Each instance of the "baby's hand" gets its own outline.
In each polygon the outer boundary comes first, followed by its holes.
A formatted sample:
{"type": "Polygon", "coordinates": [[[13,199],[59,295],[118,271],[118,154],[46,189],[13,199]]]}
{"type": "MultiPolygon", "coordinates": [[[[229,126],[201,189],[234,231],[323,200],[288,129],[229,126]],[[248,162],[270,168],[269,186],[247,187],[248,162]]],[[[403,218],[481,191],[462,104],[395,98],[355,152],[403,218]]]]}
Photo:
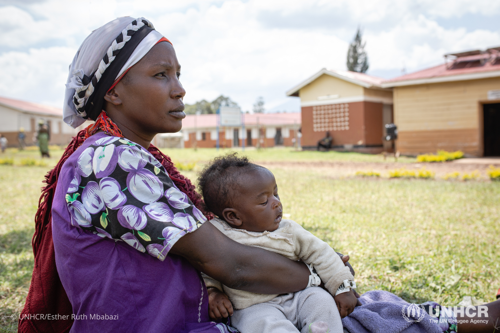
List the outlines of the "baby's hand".
{"type": "Polygon", "coordinates": [[[220,321],[222,318],[226,318],[233,315],[233,308],[231,303],[226,294],[222,293],[218,289],[214,288],[208,288],[209,310],[209,315],[212,320],[220,321]]]}
{"type": "Polygon", "coordinates": [[[351,291],[342,293],[334,297],[334,299],[337,305],[341,318],[343,318],[347,316],[351,313],[352,313],[355,307],[357,306],[358,300],[355,295],[352,289],[351,291]]]}

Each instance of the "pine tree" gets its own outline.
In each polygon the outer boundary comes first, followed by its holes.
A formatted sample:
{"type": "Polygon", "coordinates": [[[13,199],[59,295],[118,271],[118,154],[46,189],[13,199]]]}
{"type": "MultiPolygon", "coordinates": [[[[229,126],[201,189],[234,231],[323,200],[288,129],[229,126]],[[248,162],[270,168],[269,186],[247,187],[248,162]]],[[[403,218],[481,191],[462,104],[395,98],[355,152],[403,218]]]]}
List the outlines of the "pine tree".
{"type": "Polygon", "coordinates": [[[349,71],[364,73],[368,70],[369,66],[368,58],[367,54],[364,49],[366,42],[362,42],[362,34],[360,28],[358,27],[356,35],[354,39],[350,44],[347,55],[347,67],[349,71]]]}

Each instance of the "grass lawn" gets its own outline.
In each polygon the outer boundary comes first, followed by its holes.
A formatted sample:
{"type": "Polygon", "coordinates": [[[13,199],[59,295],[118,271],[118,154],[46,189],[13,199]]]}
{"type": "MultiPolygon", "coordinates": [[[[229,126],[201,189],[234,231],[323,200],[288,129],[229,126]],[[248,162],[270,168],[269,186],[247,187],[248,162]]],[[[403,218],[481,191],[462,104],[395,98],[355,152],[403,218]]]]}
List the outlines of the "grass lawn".
{"type": "MultiPolygon", "coordinates": [[[[284,147],[282,148],[264,148],[258,150],[254,148],[246,148],[243,152],[241,148],[237,149],[222,149],[216,150],[215,148],[191,149],[163,149],[161,150],[175,161],[184,163],[189,162],[205,162],[210,160],[217,156],[226,154],[231,152],[235,152],[248,156],[251,161],[258,162],[333,162],[339,161],[360,162],[376,162],[385,163],[382,155],[363,154],[348,152],[340,152],[332,151],[328,152],[306,151],[297,151],[292,148],[284,147]]],[[[406,157],[400,157],[398,161],[404,163],[411,163],[416,161],[416,158],[406,157]]],[[[394,159],[389,155],[386,162],[392,162],[394,159]]]]}
{"type": "MultiPolygon", "coordinates": [[[[500,286],[500,241],[500,182],[450,182],[427,180],[398,180],[353,178],[337,179],[327,176],[319,169],[276,168],[271,169],[276,175],[285,213],[332,246],[339,252],[350,254],[360,292],[376,289],[388,290],[412,302],[432,300],[448,305],[455,305],[466,295],[485,301],[493,301],[495,292],[500,286]]],[[[63,152],[57,149],[51,152],[54,157],[43,167],[0,166],[0,298],[0,332],[17,332],[17,320],[10,318],[20,313],[28,290],[33,264],[31,238],[34,231],[34,218],[44,174],[63,152]]],[[[286,149],[246,151],[254,161],[332,161],[339,160],[367,162],[382,161],[382,157],[358,154],[302,152],[292,152],[286,149]]],[[[167,150],[175,162],[208,161],[218,153],[212,149],[197,150],[167,150]]],[[[13,150],[1,157],[8,155],[16,160],[23,158],[39,159],[37,151],[17,152],[13,150]]],[[[196,180],[195,171],[186,171],[185,175],[196,180]]]]}

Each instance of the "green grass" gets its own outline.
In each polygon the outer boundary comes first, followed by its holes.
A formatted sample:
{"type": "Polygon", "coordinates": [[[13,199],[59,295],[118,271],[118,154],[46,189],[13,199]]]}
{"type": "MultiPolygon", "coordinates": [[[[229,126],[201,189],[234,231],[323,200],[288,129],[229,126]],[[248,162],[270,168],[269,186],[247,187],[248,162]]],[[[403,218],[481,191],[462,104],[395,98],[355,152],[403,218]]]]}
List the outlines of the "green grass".
{"type": "Polygon", "coordinates": [[[41,164],[44,169],[52,167],[56,164],[63,153],[65,149],[57,148],[53,146],[49,146],[51,158],[50,159],[44,158],[42,159],[39,151],[37,146],[31,146],[26,149],[21,151],[15,148],[11,148],[7,149],[5,153],[1,154],[0,152],[0,160],[12,159],[15,166],[21,166],[25,165],[29,166],[33,166],[33,164],[41,164]]]}
{"type": "MultiPolygon", "coordinates": [[[[476,183],[440,182],[424,180],[352,179],[333,179],[313,170],[306,172],[287,169],[271,168],[277,179],[285,214],[328,243],[339,252],[351,255],[351,262],[357,273],[356,278],[359,288],[363,292],[375,289],[391,291],[409,301],[416,302],[432,300],[448,305],[455,305],[466,295],[486,302],[494,300],[494,296],[500,285],[500,264],[498,260],[500,227],[500,185],[492,182],[476,183]]],[[[195,172],[186,173],[193,180],[197,176],[195,172]]]]}
{"type": "MultiPolygon", "coordinates": [[[[252,162],[337,162],[341,161],[346,162],[366,162],[387,163],[395,161],[391,156],[387,156],[387,161],[385,161],[382,155],[365,154],[349,152],[339,152],[331,151],[327,152],[307,151],[297,151],[292,148],[264,148],[258,150],[254,148],[247,148],[243,153],[241,148],[237,149],[226,149],[205,148],[201,149],[162,149],[163,152],[169,156],[175,161],[186,162],[206,162],[217,156],[223,155],[231,152],[235,152],[246,155],[252,162]]],[[[417,159],[408,157],[400,157],[397,162],[408,163],[413,163],[417,159]]]]}
{"type": "MultiPolygon", "coordinates": [[[[424,180],[398,180],[355,178],[333,178],[330,173],[328,178],[317,169],[271,168],[276,175],[285,213],[340,252],[350,254],[360,292],[376,289],[388,290],[410,301],[434,300],[447,305],[455,305],[464,296],[471,296],[484,301],[494,301],[494,294],[500,286],[500,263],[498,259],[500,226],[500,182],[443,182],[424,180]]],[[[44,174],[58,160],[51,158],[47,167],[24,167],[0,165],[0,283],[0,332],[17,332],[17,321],[10,317],[18,315],[23,307],[29,286],[33,264],[31,238],[34,231],[33,222],[44,174]]],[[[341,160],[346,156],[342,153],[291,152],[286,149],[248,151],[248,155],[255,161],[308,161],[341,160]]],[[[216,155],[216,150],[167,150],[176,162],[207,161],[216,155]]],[[[5,154],[17,160],[24,158],[38,158],[37,151],[17,153],[12,151],[5,154]]],[[[192,179],[196,179],[199,167],[182,173],[192,179]]],[[[379,157],[357,154],[352,159],[374,159],[379,157]]],[[[53,156],[59,156],[63,151],[52,151],[53,156]]]]}

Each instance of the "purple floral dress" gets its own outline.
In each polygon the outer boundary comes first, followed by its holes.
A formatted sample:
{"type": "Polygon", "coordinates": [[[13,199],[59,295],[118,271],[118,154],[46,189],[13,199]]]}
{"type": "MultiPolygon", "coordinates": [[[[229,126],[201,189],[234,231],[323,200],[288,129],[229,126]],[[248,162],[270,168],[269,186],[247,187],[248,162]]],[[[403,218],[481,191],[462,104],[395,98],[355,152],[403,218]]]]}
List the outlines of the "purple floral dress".
{"type": "Polygon", "coordinates": [[[71,332],[209,332],[218,333],[237,332],[229,326],[209,322],[207,292],[199,273],[184,259],[168,253],[177,240],[188,233],[194,231],[206,221],[205,217],[175,185],[162,165],[146,149],[128,140],[99,133],[87,139],[66,162],[61,171],[52,208],[53,236],[57,270],[73,308],[74,322],[71,332]]]}
{"type": "Polygon", "coordinates": [[[72,225],[91,231],[100,236],[124,241],[140,252],[145,252],[163,261],[174,243],[184,235],[197,229],[207,218],[191,203],[186,194],[180,191],[169,177],[163,166],[144,148],[126,139],[107,136],[97,140],[83,151],[77,161],[76,170],[66,194],[66,199],[71,216],[72,225]]]}

